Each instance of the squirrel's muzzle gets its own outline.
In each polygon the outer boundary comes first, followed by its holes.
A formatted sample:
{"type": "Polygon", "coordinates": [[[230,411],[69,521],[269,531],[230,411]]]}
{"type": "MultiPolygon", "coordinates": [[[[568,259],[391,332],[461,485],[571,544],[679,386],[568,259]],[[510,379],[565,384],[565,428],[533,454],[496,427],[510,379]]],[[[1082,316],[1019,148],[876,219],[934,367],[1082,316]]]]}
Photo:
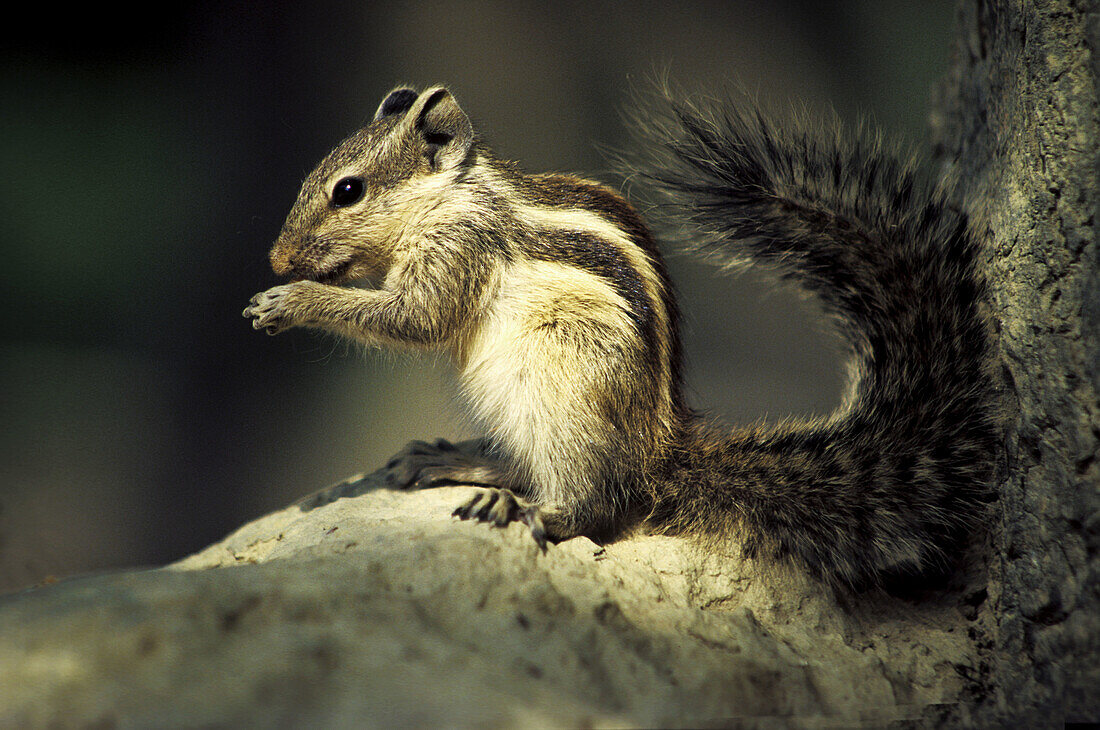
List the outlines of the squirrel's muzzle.
{"type": "Polygon", "coordinates": [[[309,250],[312,242],[298,240],[293,237],[287,236],[285,232],[278,237],[269,254],[270,263],[275,274],[281,277],[286,277],[296,273],[296,269],[302,261],[302,252],[309,250]]]}

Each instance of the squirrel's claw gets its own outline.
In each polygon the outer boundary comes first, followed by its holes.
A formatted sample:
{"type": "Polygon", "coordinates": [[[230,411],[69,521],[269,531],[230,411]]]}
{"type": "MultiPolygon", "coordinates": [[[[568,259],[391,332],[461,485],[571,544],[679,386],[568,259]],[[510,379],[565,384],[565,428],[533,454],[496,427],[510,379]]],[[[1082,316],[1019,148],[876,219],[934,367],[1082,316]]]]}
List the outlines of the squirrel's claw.
{"type": "Polygon", "coordinates": [[[511,490],[495,488],[480,488],[469,500],[455,509],[452,515],[464,520],[474,519],[480,522],[488,522],[498,527],[504,527],[513,522],[522,522],[528,526],[535,541],[541,550],[545,551],[547,547],[547,533],[539,506],[515,495],[511,490]]]}

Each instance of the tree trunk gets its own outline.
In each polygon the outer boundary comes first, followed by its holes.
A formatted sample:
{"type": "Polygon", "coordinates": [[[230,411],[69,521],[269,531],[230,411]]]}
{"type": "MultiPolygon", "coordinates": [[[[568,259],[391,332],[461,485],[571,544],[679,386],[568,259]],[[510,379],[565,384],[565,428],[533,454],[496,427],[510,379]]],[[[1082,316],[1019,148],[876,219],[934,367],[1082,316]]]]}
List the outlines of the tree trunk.
{"type": "Polygon", "coordinates": [[[984,688],[978,724],[1034,726],[1100,719],[1100,437],[1100,271],[1094,221],[1100,196],[1097,80],[1100,75],[1100,3],[1090,0],[959,0],[960,29],[952,69],[940,89],[933,116],[938,151],[945,164],[957,159],[963,179],[975,185],[986,205],[981,223],[988,226],[988,267],[1005,381],[1006,429],[999,520],[991,535],[990,598],[985,607],[984,688]]]}

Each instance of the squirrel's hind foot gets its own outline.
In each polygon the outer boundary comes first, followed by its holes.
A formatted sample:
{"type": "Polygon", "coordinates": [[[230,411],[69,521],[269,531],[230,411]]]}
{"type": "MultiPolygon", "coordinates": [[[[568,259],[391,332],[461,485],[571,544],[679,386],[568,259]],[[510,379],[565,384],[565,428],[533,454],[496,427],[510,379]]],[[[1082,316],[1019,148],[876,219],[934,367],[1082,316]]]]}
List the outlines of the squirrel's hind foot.
{"type": "Polygon", "coordinates": [[[505,486],[509,483],[507,475],[494,461],[482,454],[480,441],[468,441],[455,444],[441,438],[433,442],[412,441],[386,463],[384,479],[389,488],[404,490],[417,490],[448,485],[505,486]]]}
{"type": "Polygon", "coordinates": [[[537,505],[516,495],[508,489],[488,488],[480,488],[467,502],[455,509],[452,515],[464,520],[474,519],[480,522],[488,522],[497,527],[504,527],[513,522],[521,522],[529,527],[532,537],[541,550],[546,551],[548,534],[543,516],[545,511],[537,505]]]}
{"type": "Polygon", "coordinates": [[[516,494],[525,492],[500,464],[485,454],[485,444],[480,441],[466,441],[455,445],[442,438],[432,442],[412,441],[386,463],[384,480],[391,489],[414,490],[453,485],[468,485],[478,487],[473,496],[453,511],[452,515],[462,519],[488,523],[502,528],[513,522],[520,522],[528,526],[535,541],[541,549],[545,550],[549,539],[556,537],[557,510],[542,507],[516,494]]]}

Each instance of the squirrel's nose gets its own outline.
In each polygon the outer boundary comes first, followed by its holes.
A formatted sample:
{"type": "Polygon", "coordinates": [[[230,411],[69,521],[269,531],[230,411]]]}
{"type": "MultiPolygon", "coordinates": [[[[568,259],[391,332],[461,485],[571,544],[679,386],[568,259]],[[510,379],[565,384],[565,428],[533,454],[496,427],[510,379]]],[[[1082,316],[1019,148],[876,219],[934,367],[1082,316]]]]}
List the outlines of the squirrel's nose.
{"type": "Polygon", "coordinates": [[[279,276],[287,276],[293,271],[297,263],[295,255],[281,238],[273,247],[270,252],[269,257],[272,268],[275,274],[279,276]]]}

